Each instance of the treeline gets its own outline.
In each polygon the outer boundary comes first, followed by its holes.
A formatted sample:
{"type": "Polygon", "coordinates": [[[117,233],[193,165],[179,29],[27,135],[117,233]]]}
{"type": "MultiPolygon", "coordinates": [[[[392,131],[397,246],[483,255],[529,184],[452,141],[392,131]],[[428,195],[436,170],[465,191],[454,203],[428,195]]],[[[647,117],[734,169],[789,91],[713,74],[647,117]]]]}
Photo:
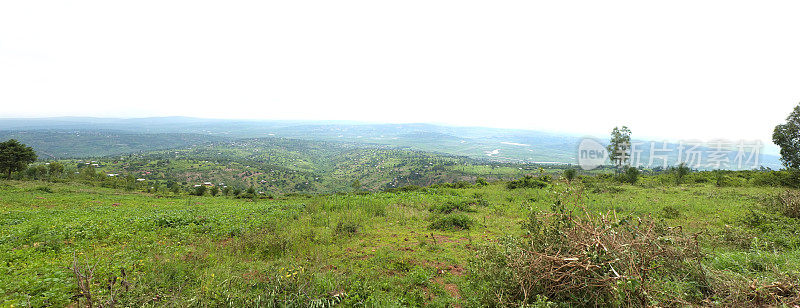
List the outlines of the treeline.
{"type": "Polygon", "coordinates": [[[149,180],[138,178],[131,174],[120,174],[113,176],[100,172],[93,166],[68,166],[56,161],[27,166],[23,171],[13,172],[11,179],[18,180],[64,183],[74,182],[99,187],[122,189],[129,191],[139,191],[164,196],[171,195],[176,196],[180,195],[211,196],[226,196],[251,199],[264,198],[273,198],[273,195],[267,192],[259,191],[253,186],[245,187],[237,187],[197,184],[180,183],[173,180],[149,180]]]}

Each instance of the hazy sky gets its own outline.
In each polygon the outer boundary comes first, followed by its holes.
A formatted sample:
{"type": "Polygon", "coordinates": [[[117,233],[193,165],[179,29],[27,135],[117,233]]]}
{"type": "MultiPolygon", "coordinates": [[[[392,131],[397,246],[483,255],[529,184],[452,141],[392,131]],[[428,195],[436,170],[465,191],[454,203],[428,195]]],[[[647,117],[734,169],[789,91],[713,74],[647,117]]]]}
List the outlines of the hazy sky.
{"type": "Polygon", "coordinates": [[[307,119],[355,120],[377,122],[428,122],[461,125],[505,127],[604,135],[615,125],[628,124],[637,137],[759,139],[769,142],[772,130],[800,100],[800,2],[796,1],[412,1],[2,1],[0,6],[0,117],[79,116],[133,117],[178,115],[217,118],[307,119]]]}

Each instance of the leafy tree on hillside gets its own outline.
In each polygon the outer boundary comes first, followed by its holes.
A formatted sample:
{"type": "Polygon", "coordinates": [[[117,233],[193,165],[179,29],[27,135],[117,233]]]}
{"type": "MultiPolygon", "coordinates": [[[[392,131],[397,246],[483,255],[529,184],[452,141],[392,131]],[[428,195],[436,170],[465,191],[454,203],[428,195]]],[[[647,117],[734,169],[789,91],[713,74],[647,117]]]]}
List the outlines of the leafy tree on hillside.
{"type": "Polygon", "coordinates": [[[14,139],[10,139],[8,141],[0,143],[0,171],[6,174],[7,179],[11,179],[12,172],[23,170],[27,167],[27,165],[36,161],[37,157],[36,153],[32,148],[21,143],[14,139]]]}
{"type": "Polygon", "coordinates": [[[48,173],[51,178],[57,177],[61,176],[64,172],[64,167],[61,163],[57,162],[53,161],[55,162],[50,162],[48,166],[48,173]]]}
{"type": "Polygon", "coordinates": [[[781,160],[786,168],[795,169],[800,168],[800,103],[787,118],[785,123],[776,126],[773,132],[773,142],[780,147],[781,160]]]}
{"type": "Polygon", "coordinates": [[[684,163],[680,163],[678,166],[671,168],[675,175],[676,184],[680,185],[681,183],[682,185],[685,176],[690,173],[691,169],[684,163]]]}
{"type": "Polygon", "coordinates": [[[631,137],[630,139],[631,131],[627,126],[622,126],[622,128],[616,127],[612,130],[610,143],[607,149],[609,157],[612,163],[617,167],[617,171],[621,171],[628,163],[630,158],[629,152],[631,144],[631,137]]]}
{"type": "Polygon", "coordinates": [[[203,185],[198,185],[200,186],[194,187],[193,195],[199,196],[203,196],[206,193],[207,187],[203,185]]]}

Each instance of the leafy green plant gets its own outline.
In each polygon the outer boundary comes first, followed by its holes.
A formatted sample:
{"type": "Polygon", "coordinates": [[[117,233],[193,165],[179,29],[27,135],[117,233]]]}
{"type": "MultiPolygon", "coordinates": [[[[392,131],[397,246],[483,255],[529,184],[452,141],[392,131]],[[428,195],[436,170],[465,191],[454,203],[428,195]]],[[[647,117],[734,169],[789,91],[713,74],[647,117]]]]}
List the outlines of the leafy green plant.
{"type": "Polygon", "coordinates": [[[40,192],[49,193],[53,193],[53,191],[50,187],[44,186],[38,186],[33,190],[40,192]]]}
{"type": "Polygon", "coordinates": [[[800,218],[800,192],[788,190],[782,193],[781,193],[776,196],[776,202],[778,206],[778,210],[788,217],[793,218],[800,218]]]}
{"type": "Polygon", "coordinates": [[[639,169],[634,167],[627,167],[621,175],[619,175],[619,180],[624,183],[635,184],[638,182],[639,177],[641,173],[639,169]]]}
{"type": "Polygon", "coordinates": [[[684,182],[684,178],[691,172],[691,170],[685,163],[681,163],[677,166],[671,168],[671,171],[674,175],[676,184],[680,185],[684,182]]]}
{"type": "Polygon", "coordinates": [[[345,219],[338,222],[334,228],[334,232],[339,235],[351,236],[357,234],[362,227],[361,224],[356,221],[352,219],[345,219]]]}
{"type": "Polygon", "coordinates": [[[198,196],[202,196],[206,194],[207,188],[205,185],[200,185],[195,187],[194,187],[192,191],[192,195],[198,196]]]}
{"type": "Polygon", "coordinates": [[[563,175],[566,180],[567,178],[567,181],[571,182],[575,179],[577,172],[575,169],[571,168],[564,170],[563,175]]]}
{"type": "Polygon", "coordinates": [[[437,217],[436,217],[432,223],[429,226],[430,229],[441,230],[467,230],[471,228],[475,223],[473,219],[468,216],[464,214],[451,214],[437,217]]]}
{"type": "Polygon", "coordinates": [[[511,181],[507,184],[507,189],[530,188],[543,188],[547,186],[547,182],[529,175],[524,176],[524,177],[517,180],[511,181]]]}
{"type": "Polygon", "coordinates": [[[448,214],[455,211],[468,212],[475,212],[477,211],[470,206],[477,203],[476,201],[448,201],[443,203],[435,205],[430,208],[430,211],[436,213],[448,214]]]}
{"type": "Polygon", "coordinates": [[[674,219],[680,217],[680,211],[675,207],[671,205],[666,205],[668,206],[663,207],[661,211],[661,215],[663,218],[670,219],[674,219]]]}

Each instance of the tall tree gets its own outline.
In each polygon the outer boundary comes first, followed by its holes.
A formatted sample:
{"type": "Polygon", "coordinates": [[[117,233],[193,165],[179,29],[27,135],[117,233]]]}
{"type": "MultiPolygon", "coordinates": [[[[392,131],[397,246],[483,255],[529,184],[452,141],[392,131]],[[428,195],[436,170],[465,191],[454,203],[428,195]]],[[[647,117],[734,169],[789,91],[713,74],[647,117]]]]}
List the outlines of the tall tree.
{"type": "Polygon", "coordinates": [[[787,118],[785,123],[776,126],[773,133],[773,142],[780,147],[781,160],[786,168],[795,169],[800,168],[800,103],[787,118]]]}
{"type": "Polygon", "coordinates": [[[618,171],[622,170],[623,167],[627,165],[630,159],[630,155],[629,151],[631,146],[631,141],[630,137],[631,133],[630,129],[626,126],[622,126],[622,128],[616,127],[612,130],[610,143],[607,148],[609,157],[612,163],[616,166],[618,171]]]}
{"type": "Polygon", "coordinates": [[[11,179],[12,172],[20,171],[26,168],[28,164],[35,162],[37,158],[35,151],[30,147],[23,144],[14,139],[10,139],[10,140],[0,143],[0,172],[5,173],[8,180],[11,179]]]}

